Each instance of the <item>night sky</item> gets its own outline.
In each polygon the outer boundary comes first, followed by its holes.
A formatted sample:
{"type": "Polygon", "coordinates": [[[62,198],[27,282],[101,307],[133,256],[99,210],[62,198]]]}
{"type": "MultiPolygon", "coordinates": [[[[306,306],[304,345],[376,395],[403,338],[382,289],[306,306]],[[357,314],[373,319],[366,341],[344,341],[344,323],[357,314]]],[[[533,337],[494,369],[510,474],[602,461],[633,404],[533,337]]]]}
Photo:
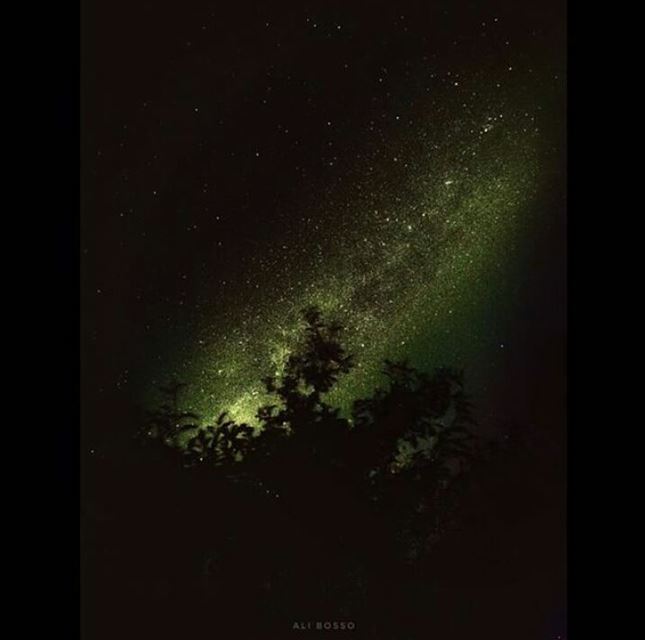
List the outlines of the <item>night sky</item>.
{"type": "Polygon", "coordinates": [[[87,431],[100,434],[101,417],[116,404],[143,405],[156,401],[155,386],[175,377],[189,384],[183,401],[209,420],[227,408],[236,419],[251,421],[263,400],[261,378],[276,372],[300,332],[299,310],[313,303],[345,325],[347,343],[358,365],[334,393],[332,401],[345,409],[379,384],[383,358],[408,359],[423,370],[445,365],[463,367],[482,423],[533,421],[558,433],[564,419],[565,277],[565,10],[561,2],[326,2],[289,3],[95,3],[84,11],[82,137],[83,141],[82,252],[83,390],[87,431]]]}

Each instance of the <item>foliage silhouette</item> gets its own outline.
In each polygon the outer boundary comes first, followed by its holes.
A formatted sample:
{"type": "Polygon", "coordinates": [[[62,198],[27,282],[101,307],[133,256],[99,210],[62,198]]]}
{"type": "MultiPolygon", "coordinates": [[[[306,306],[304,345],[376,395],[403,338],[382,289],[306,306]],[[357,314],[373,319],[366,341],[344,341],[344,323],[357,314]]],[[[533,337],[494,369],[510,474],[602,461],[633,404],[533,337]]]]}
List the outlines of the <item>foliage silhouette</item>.
{"type": "Polygon", "coordinates": [[[487,514],[497,509],[516,509],[514,490],[537,501],[543,488],[533,484],[542,469],[529,448],[503,437],[495,452],[474,435],[476,425],[461,371],[443,368],[431,373],[418,371],[407,362],[384,362],[384,384],[369,397],[356,401],[348,417],[329,404],[326,396],[355,363],[343,344],[343,328],[312,308],[303,312],[303,337],[288,357],[281,372],[263,380],[272,400],[258,410],[259,429],[238,423],[223,411],[212,425],[201,425],[195,413],[181,409],[177,398],[183,386],[173,383],[162,390],[162,407],[150,413],[143,433],[176,454],[184,470],[163,481],[167,495],[183,486],[181,526],[186,532],[183,555],[195,554],[200,578],[182,597],[218,611],[218,624],[233,630],[251,614],[264,638],[267,629],[289,630],[294,619],[325,617],[358,621],[366,638],[396,638],[405,617],[427,610],[438,620],[445,614],[432,585],[462,571],[465,580],[472,580],[464,567],[478,564],[467,552],[486,544],[487,514]]]}
{"type": "Polygon", "coordinates": [[[179,393],[187,385],[174,380],[166,386],[157,386],[158,391],[162,394],[163,399],[162,403],[156,410],[148,412],[147,421],[142,431],[138,433],[138,437],[147,437],[160,440],[163,444],[174,447],[177,443],[177,437],[182,433],[198,428],[199,417],[195,412],[179,410],[179,393]],[[188,420],[195,422],[184,422],[188,420]]]}
{"type": "Polygon", "coordinates": [[[355,362],[342,343],[343,326],[325,319],[316,307],[303,310],[303,338],[287,358],[280,374],[263,379],[267,391],[276,400],[258,409],[259,432],[249,425],[237,423],[224,411],[212,425],[196,426],[194,413],[177,409],[177,382],[162,390],[170,399],[151,415],[149,433],[181,451],[185,466],[212,465],[223,468],[228,478],[243,482],[261,496],[279,501],[299,517],[301,524],[341,548],[350,538],[365,566],[376,563],[383,566],[383,549],[388,549],[393,558],[417,558],[421,539],[423,548],[447,526],[456,480],[466,467],[472,452],[472,410],[463,388],[463,373],[449,369],[438,369],[433,375],[418,371],[405,362],[384,362],[385,387],[377,389],[372,397],[355,402],[351,417],[345,417],[325,399],[341,377],[351,371],[355,362]],[[193,434],[182,442],[177,436],[187,431],[193,434]]]}

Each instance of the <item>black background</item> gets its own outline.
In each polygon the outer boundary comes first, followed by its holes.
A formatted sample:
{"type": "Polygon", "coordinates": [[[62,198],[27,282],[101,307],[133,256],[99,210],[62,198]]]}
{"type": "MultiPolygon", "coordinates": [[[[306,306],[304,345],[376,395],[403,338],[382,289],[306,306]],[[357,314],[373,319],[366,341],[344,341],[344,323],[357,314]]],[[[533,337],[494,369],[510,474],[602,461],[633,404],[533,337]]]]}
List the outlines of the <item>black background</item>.
{"type": "MultiPolygon", "coordinates": [[[[259,81],[267,58],[278,65],[286,57],[303,56],[289,67],[312,79],[313,113],[297,109],[290,102],[304,99],[287,93],[274,109],[290,109],[291,127],[297,128],[307,141],[287,161],[306,166],[314,150],[322,148],[325,138],[308,120],[361,110],[369,89],[354,75],[346,82],[321,48],[311,49],[297,24],[310,12],[330,22],[361,24],[359,34],[336,53],[339,61],[360,51],[367,52],[366,66],[378,67],[382,62],[394,67],[408,55],[405,41],[379,40],[402,12],[413,29],[422,29],[444,10],[422,2],[389,4],[385,3],[281,3],[279,7],[249,3],[216,6],[217,20],[209,20],[210,7],[189,3],[123,3],[91,2],[83,6],[81,61],[81,249],[88,249],[81,257],[82,357],[81,381],[84,410],[81,438],[81,460],[85,460],[85,489],[94,501],[96,482],[115,500],[137,476],[137,455],[129,446],[132,407],[118,395],[98,391],[111,388],[128,356],[136,346],[138,329],[152,311],[137,304],[139,294],[175,299],[182,295],[171,275],[189,264],[194,245],[177,240],[176,204],[171,197],[161,220],[145,218],[136,223],[135,232],[147,231],[147,238],[120,254],[121,228],[113,221],[124,171],[142,167],[159,131],[170,129],[184,117],[185,101],[193,98],[220,105],[223,112],[234,114],[237,125],[216,134],[225,146],[253,149],[258,143],[276,158],[262,175],[256,175],[249,190],[244,161],[232,159],[226,175],[241,177],[226,184],[224,197],[240,215],[226,231],[228,238],[247,241],[275,233],[278,205],[293,181],[283,170],[286,150],[264,133],[263,115],[246,101],[260,97],[259,81]],[[98,445],[104,459],[97,473],[86,453],[98,445]],[[273,50],[274,24],[284,34],[286,51],[273,50]],[[191,60],[207,60],[192,77],[183,75],[191,60]],[[228,79],[230,68],[240,69],[241,78],[228,79]],[[91,293],[98,287],[107,293],[98,300],[91,293]],[[161,117],[158,124],[149,120],[149,111],[161,117]],[[174,260],[163,260],[171,247],[174,260]],[[200,26],[207,23],[207,40],[200,26]]],[[[526,309],[527,320],[540,316],[540,325],[525,323],[524,349],[516,354],[515,370],[533,382],[534,396],[518,398],[513,381],[498,391],[501,406],[518,405],[515,413],[551,426],[555,439],[564,438],[564,233],[557,227],[544,241],[553,260],[547,265],[540,264],[526,309]]],[[[511,37],[521,38],[533,27],[548,34],[556,57],[562,53],[565,26],[562,3],[529,3],[520,8],[510,2],[483,7],[478,3],[450,3],[449,14],[431,31],[439,53],[449,50],[455,33],[469,32],[482,16],[503,15],[511,37]]],[[[178,159],[170,177],[178,192],[196,190],[205,158],[191,151],[202,134],[188,130],[184,137],[165,136],[164,152],[178,159]]],[[[320,182],[326,177],[312,169],[311,180],[320,182]]],[[[230,255],[224,253],[221,268],[229,269],[230,255]]],[[[201,121],[201,125],[217,130],[217,123],[201,121]]],[[[350,130],[338,134],[351,136],[350,130]]]]}

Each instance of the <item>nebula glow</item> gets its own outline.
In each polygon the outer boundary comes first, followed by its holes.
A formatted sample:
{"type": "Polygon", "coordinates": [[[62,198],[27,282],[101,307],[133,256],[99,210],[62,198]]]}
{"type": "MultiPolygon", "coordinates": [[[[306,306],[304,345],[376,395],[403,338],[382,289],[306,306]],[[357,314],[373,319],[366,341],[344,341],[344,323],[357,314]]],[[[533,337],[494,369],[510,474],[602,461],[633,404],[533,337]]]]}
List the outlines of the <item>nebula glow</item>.
{"type": "Polygon", "coordinates": [[[300,332],[300,310],[314,304],[346,326],[346,343],[356,359],[356,367],[330,396],[331,403],[346,409],[379,384],[383,358],[408,358],[418,366],[464,365],[481,356],[494,340],[490,325],[512,298],[512,272],[523,244],[536,224],[533,203],[542,180],[541,159],[544,143],[540,127],[539,103],[520,97],[481,91],[482,82],[447,82],[443,97],[417,95],[402,122],[395,113],[391,134],[368,136],[341,180],[320,190],[314,203],[304,203],[299,222],[280,242],[252,257],[245,266],[245,277],[196,316],[184,342],[171,348],[171,366],[155,373],[157,379],[174,375],[190,384],[184,403],[198,411],[206,422],[227,409],[235,419],[254,424],[256,411],[266,400],[260,380],[269,373],[277,373],[300,332]]]}

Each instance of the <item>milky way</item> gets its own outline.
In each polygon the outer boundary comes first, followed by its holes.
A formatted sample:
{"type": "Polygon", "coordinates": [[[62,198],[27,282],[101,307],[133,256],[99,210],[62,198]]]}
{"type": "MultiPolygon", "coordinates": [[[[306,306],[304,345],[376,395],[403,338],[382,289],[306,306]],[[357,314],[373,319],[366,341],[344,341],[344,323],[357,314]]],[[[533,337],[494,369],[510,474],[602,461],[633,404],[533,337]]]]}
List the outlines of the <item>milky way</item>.
{"type": "Polygon", "coordinates": [[[182,341],[164,347],[163,365],[148,375],[148,383],[173,376],[190,383],[183,402],[198,411],[206,421],[226,408],[234,418],[253,423],[258,407],[266,401],[260,380],[269,373],[277,373],[301,332],[300,311],[308,305],[318,305],[329,318],[337,318],[346,328],[345,339],[357,365],[332,394],[329,401],[346,410],[356,398],[366,395],[380,382],[383,359],[408,359],[423,368],[445,365],[466,366],[485,359],[486,351],[499,348],[500,316],[512,303],[514,269],[537,224],[534,203],[543,182],[543,159],[548,143],[542,130],[541,107],[534,95],[509,88],[501,92],[491,80],[446,75],[438,92],[410,91],[409,107],[388,115],[388,126],[372,121],[360,146],[337,180],[320,188],[308,201],[288,205],[302,210],[284,236],[244,262],[244,276],[227,289],[231,292],[210,301],[193,317],[182,341]]]}

